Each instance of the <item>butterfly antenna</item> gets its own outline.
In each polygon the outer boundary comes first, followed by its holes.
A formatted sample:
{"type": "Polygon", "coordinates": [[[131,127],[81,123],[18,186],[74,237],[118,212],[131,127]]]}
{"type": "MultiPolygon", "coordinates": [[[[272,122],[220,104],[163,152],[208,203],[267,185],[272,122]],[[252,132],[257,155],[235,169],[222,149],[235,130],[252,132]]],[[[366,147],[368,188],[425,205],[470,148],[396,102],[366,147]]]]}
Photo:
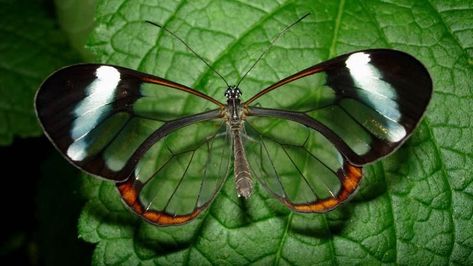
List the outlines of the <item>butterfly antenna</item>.
{"type": "Polygon", "coordinates": [[[196,56],[204,63],[206,64],[209,69],[210,69],[222,79],[229,88],[230,86],[224,77],[218,72],[201,56],[196,52],[182,39],[173,32],[162,26],[158,24],[151,21],[146,20],[147,23],[151,24],[160,28],[164,30],[168,33],[170,34],[178,40],[183,44],[196,56]]]}
{"type": "Polygon", "coordinates": [[[265,49],[253,64],[237,83],[236,87],[238,87],[240,84],[248,74],[257,64],[264,56],[273,46],[275,42],[291,28],[295,25],[297,24],[309,15],[310,15],[310,12],[306,14],[298,19],[298,20],[287,26],[272,39],[269,46],[265,49]]]}

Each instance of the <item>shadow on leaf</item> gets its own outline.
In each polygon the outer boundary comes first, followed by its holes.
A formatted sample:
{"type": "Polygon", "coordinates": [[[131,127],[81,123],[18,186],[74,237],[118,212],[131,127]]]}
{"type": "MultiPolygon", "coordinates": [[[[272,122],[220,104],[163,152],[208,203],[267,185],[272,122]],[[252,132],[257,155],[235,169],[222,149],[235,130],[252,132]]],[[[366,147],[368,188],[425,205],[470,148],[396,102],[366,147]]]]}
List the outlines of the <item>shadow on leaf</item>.
{"type": "Polygon", "coordinates": [[[347,223],[353,214],[354,203],[349,203],[343,205],[332,211],[328,213],[322,214],[294,214],[291,224],[290,230],[294,233],[297,234],[314,238],[323,239],[329,239],[336,235],[341,234],[347,223]]]}

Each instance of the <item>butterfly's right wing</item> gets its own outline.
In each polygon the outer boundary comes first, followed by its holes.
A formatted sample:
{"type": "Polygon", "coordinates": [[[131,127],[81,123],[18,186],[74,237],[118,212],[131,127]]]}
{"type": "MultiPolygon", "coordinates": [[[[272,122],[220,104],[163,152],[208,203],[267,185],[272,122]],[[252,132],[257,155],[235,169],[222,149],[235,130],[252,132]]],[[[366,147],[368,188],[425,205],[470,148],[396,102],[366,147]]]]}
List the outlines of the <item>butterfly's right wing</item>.
{"type": "Polygon", "coordinates": [[[261,91],[244,103],[249,110],[249,116],[279,115],[270,109],[296,113],[284,118],[289,119],[304,116],[303,123],[308,122],[325,136],[355,165],[361,165],[373,162],[395,151],[412,133],[424,114],[432,94],[432,81],[426,68],[415,57],[400,51],[385,49],[371,49],[344,54],[308,68],[286,78],[261,91]],[[252,108],[260,108],[260,112],[256,113],[251,111],[252,108]]]}
{"type": "Polygon", "coordinates": [[[246,128],[249,136],[247,147],[250,165],[254,173],[271,193],[294,210],[305,212],[319,212],[328,211],[347,199],[355,192],[361,178],[361,166],[375,161],[393,152],[410,136],[422,117],[430,100],[432,92],[432,81],[427,70],[417,59],[403,52],[386,49],[372,49],[345,54],[305,69],[278,82],[261,91],[244,103],[246,110],[246,128]]]}
{"type": "MultiPolygon", "coordinates": [[[[348,161],[346,157],[339,152],[329,139],[319,132],[299,122],[295,122],[284,118],[285,114],[278,112],[270,116],[260,117],[254,116],[248,117],[245,126],[246,137],[245,142],[245,147],[249,164],[251,168],[251,172],[270,193],[291,209],[300,212],[324,212],[329,211],[348,199],[355,192],[362,177],[362,169],[348,161]]],[[[269,111],[252,109],[255,113],[269,111]]]]}

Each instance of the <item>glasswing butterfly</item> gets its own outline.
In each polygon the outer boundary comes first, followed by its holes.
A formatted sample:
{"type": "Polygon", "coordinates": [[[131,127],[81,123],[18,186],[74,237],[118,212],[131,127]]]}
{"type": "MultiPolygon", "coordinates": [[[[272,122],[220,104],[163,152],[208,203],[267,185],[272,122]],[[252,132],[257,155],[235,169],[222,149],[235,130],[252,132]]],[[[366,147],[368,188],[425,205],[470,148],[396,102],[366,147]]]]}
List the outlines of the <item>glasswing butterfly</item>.
{"type": "MultiPolygon", "coordinates": [[[[135,213],[147,221],[161,226],[181,224],[192,220],[210,204],[225,182],[233,161],[234,179],[238,196],[249,198],[253,189],[253,178],[257,179],[268,192],[291,209],[300,212],[325,212],[333,209],[354,194],[362,177],[362,165],[375,161],[393,152],[409,137],[423,116],[432,94],[432,82],[428,71],[417,59],[403,52],[387,49],[372,49],[348,53],[310,67],[279,81],[244,101],[239,84],[270,48],[266,49],[235,86],[230,86],[222,76],[175,34],[163,28],[179,40],[224,80],[227,86],[224,103],[192,88],[155,76],[118,66],[102,64],[79,64],[60,69],[45,80],[38,91],[35,100],[37,115],[46,135],[63,156],[75,166],[92,175],[114,181],[123,200],[135,213]]],[[[307,16],[307,14],[274,37],[272,44],[288,29],[307,16]]]]}

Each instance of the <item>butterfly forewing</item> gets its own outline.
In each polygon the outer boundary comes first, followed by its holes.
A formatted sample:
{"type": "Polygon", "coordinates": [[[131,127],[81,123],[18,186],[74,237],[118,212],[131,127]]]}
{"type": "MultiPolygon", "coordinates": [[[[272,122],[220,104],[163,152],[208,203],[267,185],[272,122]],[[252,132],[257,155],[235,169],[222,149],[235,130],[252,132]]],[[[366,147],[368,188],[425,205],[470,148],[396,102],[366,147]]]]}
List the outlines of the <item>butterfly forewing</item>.
{"type": "MultiPolygon", "coordinates": [[[[413,57],[403,52],[383,49],[356,52],[340,56],[309,68],[293,75],[269,87],[248,100],[245,105],[251,107],[261,107],[294,112],[285,119],[303,120],[306,125],[322,132],[352,163],[360,165],[374,161],[388,154],[397,148],[411,133],[420,120],[430,99],[432,91],[432,82],[428,73],[422,64],[413,57]]],[[[263,115],[261,112],[253,115],[263,115]]]]}
{"type": "Polygon", "coordinates": [[[206,113],[178,123],[172,122],[177,119],[221,106],[222,104],[205,95],[179,84],[129,69],[107,65],[86,64],[67,67],[52,74],[41,86],[36,97],[36,110],[44,131],[62,154],[75,165],[91,174],[118,181],[127,179],[141,156],[153,143],[156,139],[183,125],[197,121],[215,118],[221,114],[217,111],[206,113]]]}

